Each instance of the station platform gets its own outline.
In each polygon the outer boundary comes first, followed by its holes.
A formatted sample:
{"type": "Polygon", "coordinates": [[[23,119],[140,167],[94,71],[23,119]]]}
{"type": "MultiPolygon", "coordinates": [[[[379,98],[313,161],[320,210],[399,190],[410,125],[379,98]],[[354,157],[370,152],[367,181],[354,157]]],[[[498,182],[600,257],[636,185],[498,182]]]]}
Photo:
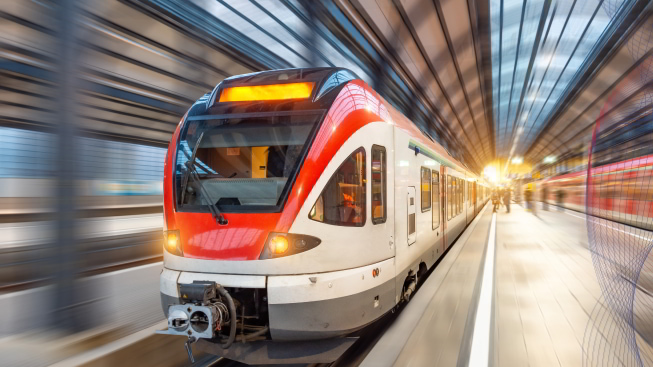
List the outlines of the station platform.
{"type": "MultiPolygon", "coordinates": [[[[592,319],[607,312],[596,312],[606,308],[595,273],[589,248],[585,216],[581,213],[561,210],[553,205],[546,212],[540,207],[535,214],[514,203],[509,214],[503,206],[496,215],[496,238],[491,242],[493,219],[492,207],[488,205],[461,236],[364,360],[363,366],[393,365],[398,366],[563,366],[604,365],[592,357],[594,347],[609,348],[608,334],[617,327],[617,322],[604,317],[598,322],[592,319]],[[586,344],[593,334],[605,339],[600,343],[593,339],[594,346],[586,344]],[[483,299],[482,287],[488,286],[490,302],[483,299]],[[483,314],[490,315],[490,321],[483,320],[483,314]]],[[[612,352],[601,350],[600,355],[611,357],[609,365],[626,365],[628,350],[614,344],[612,352]]],[[[648,343],[640,346],[642,358],[650,358],[652,349],[648,343]]]]}

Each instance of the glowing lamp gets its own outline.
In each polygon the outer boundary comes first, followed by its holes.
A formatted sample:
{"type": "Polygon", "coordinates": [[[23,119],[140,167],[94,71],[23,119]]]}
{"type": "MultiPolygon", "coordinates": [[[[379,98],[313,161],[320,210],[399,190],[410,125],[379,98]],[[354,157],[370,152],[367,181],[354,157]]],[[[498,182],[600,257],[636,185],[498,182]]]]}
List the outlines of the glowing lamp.
{"type": "Polygon", "coordinates": [[[554,156],[548,156],[544,158],[543,162],[546,163],[552,163],[556,161],[556,157],[554,156]]]}
{"type": "Polygon", "coordinates": [[[164,246],[167,251],[172,254],[179,255],[183,255],[181,246],[180,235],[178,230],[174,230],[170,231],[164,231],[164,246]]]}
{"type": "Polygon", "coordinates": [[[288,249],[289,245],[288,240],[287,238],[283,236],[278,235],[274,237],[269,241],[269,249],[272,254],[276,254],[277,255],[285,253],[288,249]]]}
{"type": "Polygon", "coordinates": [[[220,97],[219,102],[232,102],[255,101],[287,100],[290,99],[305,99],[311,97],[315,82],[299,82],[297,83],[278,84],[268,85],[246,86],[229,87],[222,90],[220,97]]]}

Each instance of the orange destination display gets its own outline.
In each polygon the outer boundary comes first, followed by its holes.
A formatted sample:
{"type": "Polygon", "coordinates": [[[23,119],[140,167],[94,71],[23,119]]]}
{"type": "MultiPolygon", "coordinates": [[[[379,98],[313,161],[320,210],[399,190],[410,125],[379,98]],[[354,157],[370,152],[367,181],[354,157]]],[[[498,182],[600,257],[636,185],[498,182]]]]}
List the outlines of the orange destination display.
{"type": "Polygon", "coordinates": [[[300,82],[296,83],[251,86],[242,86],[226,88],[221,92],[219,102],[235,102],[250,101],[273,100],[302,99],[310,98],[315,82],[300,82]]]}

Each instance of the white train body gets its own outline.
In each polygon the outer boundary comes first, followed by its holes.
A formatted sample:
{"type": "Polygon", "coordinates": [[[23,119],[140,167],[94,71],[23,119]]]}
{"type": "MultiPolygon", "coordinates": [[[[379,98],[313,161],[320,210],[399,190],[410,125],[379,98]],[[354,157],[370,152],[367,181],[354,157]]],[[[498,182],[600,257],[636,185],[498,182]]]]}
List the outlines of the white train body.
{"type": "MultiPolygon", "coordinates": [[[[168,219],[177,214],[173,201],[179,202],[173,185],[163,187],[168,230],[180,230],[183,255],[165,252],[160,288],[164,312],[171,305],[183,303],[180,286],[198,281],[211,281],[229,290],[234,297],[250,297],[251,290],[259,290],[259,315],[268,328],[265,339],[272,342],[316,340],[345,336],[378,319],[410,296],[416,282],[443,254],[479,212],[489,196],[488,188],[474,175],[457,162],[361,81],[351,80],[341,85],[308,150],[277,222],[276,232],[291,206],[298,202],[284,233],[313,236],[319,240],[319,244],[309,250],[285,256],[268,256],[271,235],[267,234],[259,258],[240,259],[236,256],[207,258],[204,253],[211,240],[204,240],[192,257],[185,255],[194,251],[184,245],[208,230],[184,237],[183,230],[193,231],[193,221],[182,225],[179,218],[173,223],[168,219]],[[328,135],[328,139],[339,139],[337,150],[325,158],[314,148],[328,129],[334,134],[360,116],[375,100],[376,110],[372,119],[342,136],[328,135]],[[337,180],[337,187],[356,186],[340,195],[365,204],[333,207],[326,204],[334,198],[325,190],[331,180],[337,180]],[[348,97],[355,105],[363,100],[363,106],[353,107],[337,121],[333,118],[348,97]],[[318,177],[310,187],[302,186],[304,169],[318,177]],[[328,223],[328,216],[356,218],[345,225],[328,223]],[[362,169],[359,174],[340,173],[353,164],[362,169]],[[292,195],[304,198],[295,202],[292,195]],[[328,163],[318,169],[320,161],[328,163]]],[[[173,138],[168,159],[174,159],[179,130],[173,138]]],[[[166,181],[173,181],[172,162],[166,162],[166,181]]],[[[225,211],[224,215],[230,222],[238,220],[237,215],[225,211]]],[[[229,232],[229,224],[223,226],[213,223],[217,230],[229,232]]],[[[251,222],[257,222],[256,214],[249,214],[251,222]]],[[[324,143],[324,153],[330,143],[324,143]]],[[[254,232],[255,225],[246,228],[254,232]]]]}

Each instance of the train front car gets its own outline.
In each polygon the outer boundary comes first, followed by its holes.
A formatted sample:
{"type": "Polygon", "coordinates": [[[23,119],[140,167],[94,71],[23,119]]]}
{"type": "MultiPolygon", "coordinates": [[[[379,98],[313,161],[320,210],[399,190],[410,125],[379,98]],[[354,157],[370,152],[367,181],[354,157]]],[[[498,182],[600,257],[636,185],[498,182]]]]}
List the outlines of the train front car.
{"type": "Polygon", "coordinates": [[[188,336],[187,347],[197,340],[197,347],[205,351],[249,363],[329,362],[341,355],[356,339],[342,337],[379,318],[396,305],[394,251],[387,239],[394,224],[378,222],[389,209],[366,190],[368,178],[379,180],[368,165],[373,158],[385,165],[385,152],[377,147],[392,147],[392,127],[386,110],[376,93],[345,69],[316,68],[262,72],[227,79],[193,105],[173,136],[167,153],[164,177],[165,252],[160,284],[162,306],[168,319],[168,330],[160,333],[188,336]],[[381,225],[371,228],[372,220],[381,225]]]}

